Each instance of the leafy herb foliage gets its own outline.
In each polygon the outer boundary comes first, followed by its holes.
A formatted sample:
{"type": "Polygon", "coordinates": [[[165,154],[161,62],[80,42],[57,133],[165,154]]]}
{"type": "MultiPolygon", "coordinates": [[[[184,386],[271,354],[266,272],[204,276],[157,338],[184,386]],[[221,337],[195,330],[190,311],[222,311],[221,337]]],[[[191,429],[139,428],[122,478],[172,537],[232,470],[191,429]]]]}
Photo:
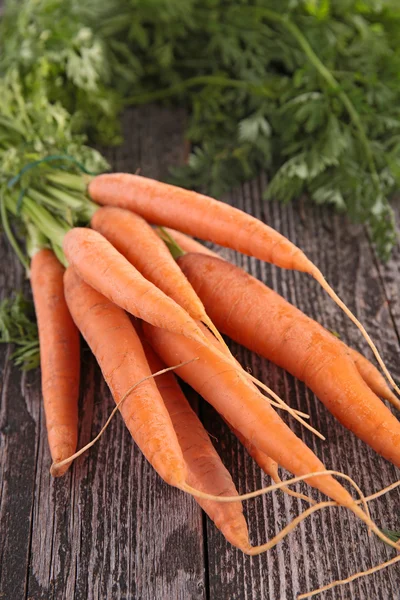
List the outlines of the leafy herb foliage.
{"type": "Polygon", "coordinates": [[[400,532],[386,529],[382,529],[383,533],[391,540],[395,542],[396,542],[400,541],[400,532]]]}
{"type": "Polygon", "coordinates": [[[265,197],[288,202],[306,192],[315,204],[331,204],[355,220],[366,223],[382,257],[387,257],[397,238],[389,200],[398,189],[400,174],[400,6],[395,0],[176,0],[111,0],[103,4],[93,0],[10,0],[0,31],[0,72],[18,69],[24,97],[41,92],[49,102],[59,104],[72,115],[72,131],[88,133],[91,139],[117,142],[117,114],[121,106],[159,100],[184,104],[190,115],[186,135],[193,145],[188,164],[172,173],[174,181],[189,187],[201,187],[216,196],[265,169],[271,178],[265,197]]]}
{"type": "Polygon", "coordinates": [[[33,303],[25,299],[21,293],[17,293],[13,299],[4,299],[0,304],[0,343],[12,343],[17,347],[12,355],[15,364],[25,370],[29,370],[35,368],[39,365],[40,361],[38,334],[37,326],[35,321],[33,303]]]}

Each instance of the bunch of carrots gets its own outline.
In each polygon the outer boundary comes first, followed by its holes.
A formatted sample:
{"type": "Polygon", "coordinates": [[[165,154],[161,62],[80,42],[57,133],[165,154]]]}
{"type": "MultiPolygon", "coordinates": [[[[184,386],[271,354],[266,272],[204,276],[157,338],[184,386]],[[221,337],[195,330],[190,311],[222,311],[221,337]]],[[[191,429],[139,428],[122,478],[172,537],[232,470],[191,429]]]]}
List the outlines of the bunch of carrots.
{"type": "MultiPolygon", "coordinates": [[[[400,401],[375,366],[256,279],[222,259],[189,236],[211,241],[276,265],[312,275],[361,330],[391,386],[400,393],[365,329],[330,287],[317,267],[290,241],[254,217],[211,198],[136,175],[108,174],[90,177],[49,169],[43,172],[43,186],[25,190],[23,197],[9,194],[1,216],[17,253],[22,254],[7,222],[10,215],[26,227],[30,277],[39,330],[43,396],[53,476],[61,476],[86,447],[77,451],[79,372],[79,332],[86,340],[97,360],[117,406],[134,441],[165,482],[193,495],[229,542],[251,556],[272,548],[304,518],[325,506],[345,506],[397,551],[400,546],[383,534],[369,517],[367,502],[388,491],[384,489],[368,499],[348,476],[328,469],[287,425],[276,411],[285,410],[318,435],[304,414],[291,408],[268,387],[244,370],[230,353],[221,332],[282,367],[307,384],[330,411],[344,425],[386,459],[400,468],[400,422],[381,398],[400,409],[400,401]],[[270,487],[240,496],[200,421],[183,394],[176,376],[185,381],[216,409],[255,460],[274,482],[270,487]],[[277,488],[301,497],[309,507],[274,538],[261,546],[251,546],[241,501],[277,488]],[[292,491],[287,485],[303,479],[330,499],[315,505],[308,497],[292,491]],[[355,499],[334,476],[349,480],[359,496],[355,499]],[[282,483],[278,471],[281,466],[293,474],[295,479],[282,483]]],[[[374,570],[400,560],[398,555],[374,570]]],[[[301,595],[305,598],[321,590],[301,595]]]]}

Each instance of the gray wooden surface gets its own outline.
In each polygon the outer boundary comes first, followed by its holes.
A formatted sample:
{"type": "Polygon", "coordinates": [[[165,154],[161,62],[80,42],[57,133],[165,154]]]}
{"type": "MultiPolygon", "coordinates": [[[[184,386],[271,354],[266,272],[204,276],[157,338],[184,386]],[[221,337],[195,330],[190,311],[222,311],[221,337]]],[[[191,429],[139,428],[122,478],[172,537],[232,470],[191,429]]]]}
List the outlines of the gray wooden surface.
{"type": "MultiPolygon", "coordinates": [[[[134,600],[292,600],[298,594],[393,557],[393,551],[367,533],[365,527],[343,509],[329,509],[310,518],[273,551],[251,559],[228,545],[192,499],[165,485],[143,459],[118,415],[98,444],[76,462],[64,479],[52,480],[49,474],[50,459],[46,438],[38,371],[24,376],[10,364],[10,348],[0,349],[1,379],[0,440],[0,600],[93,600],[97,599],[134,600]]],[[[400,381],[399,346],[400,310],[400,250],[396,250],[388,266],[379,264],[362,227],[349,225],[344,218],[300,202],[287,207],[260,200],[265,176],[231,193],[226,200],[271,224],[303,249],[366,326],[395,377],[400,381]]],[[[306,387],[270,363],[234,344],[230,345],[242,363],[272,387],[294,407],[306,410],[327,441],[321,442],[289,419],[290,424],[328,466],[343,471],[354,477],[366,494],[397,480],[400,472],[375,454],[337,423],[306,387]]],[[[169,165],[184,161],[184,112],[146,107],[129,112],[124,119],[125,144],[107,154],[115,169],[133,171],[140,168],[143,175],[159,178],[165,174],[169,165]]],[[[361,351],[367,350],[358,332],[317,285],[306,275],[284,271],[225,249],[221,253],[267,283],[293,303],[361,351]]],[[[256,489],[268,481],[212,409],[200,401],[199,412],[240,492],[256,489]]],[[[83,357],[79,446],[84,445],[97,433],[114,404],[88,351],[83,357]]],[[[277,493],[245,504],[253,544],[262,543],[284,526],[302,507],[298,500],[277,493]]],[[[327,600],[400,600],[400,569],[395,567],[320,596],[327,600]]],[[[25,285],[23,274],[5,241],[0,239],[1,266],[0,279],[1,297],[25,285]]],[[[381,527],[400,528],[400,491],[371,504],[372,515],[381,527]]]]}

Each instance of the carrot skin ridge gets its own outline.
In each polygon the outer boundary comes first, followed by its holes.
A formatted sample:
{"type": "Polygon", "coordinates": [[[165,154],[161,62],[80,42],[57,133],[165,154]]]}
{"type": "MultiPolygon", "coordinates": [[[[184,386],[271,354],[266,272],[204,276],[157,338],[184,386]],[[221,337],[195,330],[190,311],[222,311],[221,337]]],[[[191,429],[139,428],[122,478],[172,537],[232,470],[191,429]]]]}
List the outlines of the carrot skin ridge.
{"type": "Polygon", "coordinates": [[[395,383],[372,340],[361,323],[337,295],[318,269],[299,248],[275,230],[248,214],[224,203],[198,193],[140,176],[123,173],[101,174],[90,182],[88,189],[90,197],[97,203],[117,206],[137,212],[148,221],[166,227],[171,227],[187,234],[225,246],[284,268],[311,274],[331,298],[345,313],[359,330],[371,348],[384,374],[399,395],[400,389],[395,383]]]}
{"type": "MultiPolygon", "coordinates": [[[[72,319],[65,300],[63,282],[64,268],[50,249],[43,249],[35,253],[31,262],[30,277],[37,319],[40,345],[42,390],[49,447],[53,462],[59,462],[74,452],[77,444],[78,426],[78,409],[80,366],[80,344],[79,333],[72,319]]],[[[69,466],[68,465],[52,474],[56,476],[62,476],[69,466]]]]}
{"type": "Polygon", "coordinates": [[[400,467],[400,423],[382,401],[372,392],[359,373],[343,344],[318,324],[259,281],[232,264],[215,258],[199,254],[185,254],[178,262],[205,305],[213,320],[221,331],[245,346],[284,368],[300,380],[304,381],[339,421],[378,452],[396,465],[400,467]],[[225,291],[229,289],[229,305],[227,306],[225,291]]]}
{"type": "Polygon", "coordinates": [[[128,315],[124,311],[82,280],[71,266],[66,271],[64,278],[66,299],[73,318],[96,358],[116,403],[122,399],[133,383],[144,378],[149,378],[130,394],[120,408],[121,414],[133,438],[149,462],[166,482],[178,487],[186,480],[186,467],[172,423],[153,378],[140,341],[128,315]]]}

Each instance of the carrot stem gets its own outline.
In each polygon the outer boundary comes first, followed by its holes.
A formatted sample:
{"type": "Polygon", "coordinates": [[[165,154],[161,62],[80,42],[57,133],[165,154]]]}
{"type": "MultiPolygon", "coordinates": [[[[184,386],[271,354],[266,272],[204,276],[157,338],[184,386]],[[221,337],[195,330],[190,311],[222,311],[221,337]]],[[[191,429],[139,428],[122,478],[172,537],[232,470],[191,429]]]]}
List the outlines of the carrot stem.
{"type": "Polygon", "coordinates": [[[9,242],[20,261],[27,271],[29,271],[29,262],[20,247],[13,233],[9,222],[5,200],[3,194],[0,200],[0,215],[2,224],[6,235],[9,242]]]}
{"type": "Polygon", "coordinates": [[[183,92],[188,89],[202,85],[212,85],[220,87],[229,87],[237,89],[242,89],[264,97],[273,98],[276,94],[269,88],[265,85],[256,85],[246,81],[233,79],[221,76],[213,75],[200,75],[188,79],[173,86],[153,92],[149,92],[129,97],[125,100],[125,105],[139,105],[166,99],[183,92]]]}

